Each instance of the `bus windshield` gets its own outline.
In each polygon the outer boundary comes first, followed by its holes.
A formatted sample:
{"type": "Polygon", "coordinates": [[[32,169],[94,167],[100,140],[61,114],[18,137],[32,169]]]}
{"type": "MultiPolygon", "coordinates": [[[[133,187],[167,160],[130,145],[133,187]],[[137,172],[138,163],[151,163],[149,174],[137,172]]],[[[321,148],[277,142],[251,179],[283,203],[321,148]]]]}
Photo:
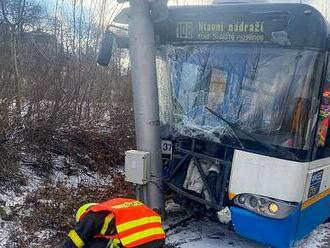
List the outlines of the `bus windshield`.
{"type": "Polygon", "coordinates": [[[318,51],[250,46],[228,46],[214,44],[208,45],[175,46],[169,45],[162,47],[158,59],[158,80],[159,84],[161,123],[168,127],[172,135],[182,135],[190,137],[198,137],[222,143],[223,137],[235,139],[243,148],[245,140],[249,140],[254,137],[268,145],[303,150],[309,150],[313,141],[312,137],[317,115],[317,107],[312,98],[317,97],[320,85],[320,77],[322,69],[321,55],[318,51]],[[251,134],[251,136],[235,130],[235,126],[247,133],[251,134]]]}

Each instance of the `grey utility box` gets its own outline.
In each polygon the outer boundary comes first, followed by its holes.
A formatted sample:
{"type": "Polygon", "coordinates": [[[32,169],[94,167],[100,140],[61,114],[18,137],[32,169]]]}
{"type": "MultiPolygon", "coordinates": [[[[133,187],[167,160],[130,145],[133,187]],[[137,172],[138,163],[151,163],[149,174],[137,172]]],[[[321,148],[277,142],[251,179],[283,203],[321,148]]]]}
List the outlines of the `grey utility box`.
{"type": "Polygon", "coordinates": [[[151,160],[149,152],[146,152],[134,150],[130,150],[125,152],[125,178],[127,182],[129,182],[142,185],[147,184],[150,174],[150,160],[151,160]]]}

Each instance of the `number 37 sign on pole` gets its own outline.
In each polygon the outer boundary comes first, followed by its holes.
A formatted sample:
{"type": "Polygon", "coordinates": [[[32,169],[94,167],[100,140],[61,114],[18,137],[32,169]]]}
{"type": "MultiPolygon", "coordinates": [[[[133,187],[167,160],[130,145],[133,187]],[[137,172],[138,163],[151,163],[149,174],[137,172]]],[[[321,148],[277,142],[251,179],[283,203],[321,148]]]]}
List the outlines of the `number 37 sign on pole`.
{"type": "Polygon", "coordinates": [[[162,140],[161,142],[162,154],[171,155],[172,155],[173,145],[172,141],[168,140],[162,140]]]}

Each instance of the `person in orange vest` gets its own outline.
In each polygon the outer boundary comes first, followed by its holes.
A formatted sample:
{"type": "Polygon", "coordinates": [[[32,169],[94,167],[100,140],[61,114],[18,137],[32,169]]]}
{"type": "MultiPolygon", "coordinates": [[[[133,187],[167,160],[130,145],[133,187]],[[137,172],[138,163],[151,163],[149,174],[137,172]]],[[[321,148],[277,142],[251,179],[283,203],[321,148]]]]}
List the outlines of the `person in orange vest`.
{"type": "Polygon", "coordinates": [[[117,198],[99,204],[93,203],[86,204],[79,208],[76,215],[77,225],[75,229],[70,231],[64,245],[65,248],[125,248],[137,247],[140,248],[157,248],[165,246],[165,233],[161,224],[161,217],[155,212],[147,207],[142,203],[136,200],[131,199],[117,198]]]}

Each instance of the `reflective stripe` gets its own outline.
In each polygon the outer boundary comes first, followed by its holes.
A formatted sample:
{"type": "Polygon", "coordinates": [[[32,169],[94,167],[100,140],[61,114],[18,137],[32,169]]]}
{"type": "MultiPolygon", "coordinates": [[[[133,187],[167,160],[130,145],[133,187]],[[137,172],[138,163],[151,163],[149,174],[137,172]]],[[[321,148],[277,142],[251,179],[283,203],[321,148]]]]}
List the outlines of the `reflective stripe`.
{"type": "Polygon", "coordinates": [[[82,248],[85,244],[84,242],[79,236],[75,230],[71,230],[69,234],[68,235],[68,236],[72,241],[78,248],[82,248]]]}
{"type": "Polygon", "coordinates": [[[96,203],[90,203],[86,204],[80,207],[77,212],[76,215],[76,222],[78,223],[80,220],[88,210],[90,207],[91,209],[91,207],[96,205],[96,203]]]}
{"type": "Polygon", "coordinates": [[[153,216],[151,217],[147,217],[131,221],[123,223],[124,224],[117,225],[117,229],[118,233],[120,233],[122,232],[136,227],[139,226],[152,223],[161,223],[161,217],[159,216],[153,216]]]}
{"type": "Polygon", "coordinates": [[[110,248],[115,248],[120,247],[117,245],[121,243],[122,242],[118,239],[115,239],[109,242],[111,242],[110,248]]]}
{"type": "Polygon", "coordinates": [[[108,230],[109,225],[111,221],[112,221],[114,217],[113,213],[110,214],[105,218],[103,226],[100,232],[101,235],[105,235],[107,230],[108,230]]]}
{"type": "Polygon", "coordinates": [[[132,202],[125,202],[121,204],[117,205],[111,206],[111,208],[116,209],[129,208],[134,207],[143,206],[143,203],[142,203],[138,201],[134,201],[132,202]]]}
{"type": "Polygon", "coordinates": [[[123,238],[121,238],[121,244],[125,246],[129,244],[139,240],[142,239],[155,235],[165,235],[165,234],[162,228],[151,228],[153,229],[149,229],[139,232],[133,234],[123,238]]]}
{"type": "Polygon", "coordinates": [[[330,189],[326,189],[328,190],[324,191],[321,193],[317,195],[316,195],[308,200],[304,202],[303,203],[301,209],[302,210],[303,210],[321,200],[329,195],[330,195],[330,189]]]}

